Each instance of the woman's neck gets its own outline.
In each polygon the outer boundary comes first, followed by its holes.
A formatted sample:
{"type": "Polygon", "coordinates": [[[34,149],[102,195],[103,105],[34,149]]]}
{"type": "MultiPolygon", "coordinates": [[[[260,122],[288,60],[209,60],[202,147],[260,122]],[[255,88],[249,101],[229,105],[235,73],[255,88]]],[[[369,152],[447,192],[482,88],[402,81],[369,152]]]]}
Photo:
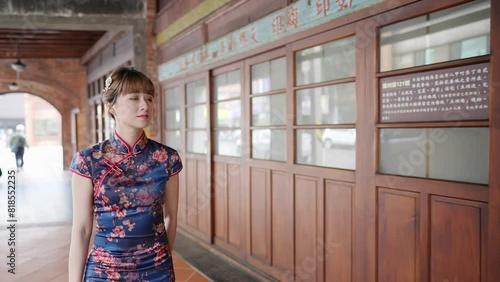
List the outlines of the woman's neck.
{"type": "Polygon", "coordinates": [[[139,138],[143,132],[143,130],[141,129],[127,129],[129,130],[119,128],[117,127],[115,131],[121,138],[124,141],[130,146],[132,146],[139,138]]]}

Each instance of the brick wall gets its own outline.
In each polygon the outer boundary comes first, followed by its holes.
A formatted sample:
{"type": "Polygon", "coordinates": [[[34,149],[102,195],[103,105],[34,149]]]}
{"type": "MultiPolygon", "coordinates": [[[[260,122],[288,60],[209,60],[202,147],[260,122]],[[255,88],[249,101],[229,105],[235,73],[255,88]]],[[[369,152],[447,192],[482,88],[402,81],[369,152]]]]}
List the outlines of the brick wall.
{"type": "MultiPolygon", "coordinates": [[[[54,106],[61,114],[62,118],[62,137],[64,166],[67,168],[73,156],[74,152],[71,142],[71,110],[74,108],[80,108],[80,113],[77,118],[78,131],[77,141],[79,150],[88,145],[87,138],[87,121],[86,117],[87,113],[85,103],[86,89],[85,78],[86,74],[85,67],[80,65],[80,59],[21,59],[27,66],[26,70],[20,74],[20,78],[17,83],[22,87],[16,92],[23,92],[35,95],[44,99],[54,106]]],[[[8,84],[16,80],[16,73],[10,68],[10,64],[15,61],[11,59],[0,59],[0,94],[9,93],[8,84]]]]}

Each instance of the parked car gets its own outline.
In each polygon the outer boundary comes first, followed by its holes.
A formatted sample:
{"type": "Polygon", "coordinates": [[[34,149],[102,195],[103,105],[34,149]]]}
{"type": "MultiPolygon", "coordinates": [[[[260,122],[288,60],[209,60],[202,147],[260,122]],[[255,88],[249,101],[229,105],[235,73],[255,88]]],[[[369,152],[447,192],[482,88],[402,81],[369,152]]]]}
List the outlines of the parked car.
{"type": "Polygon", "coordinates": [[[322,136],[322,143],[324,147],[330,149],[336,147],[351,147],[355,146],[356,140],[356,131],[354,128],[350,129],[334,129],[328,128],[323,131],[322,136]]]}
{"type": "MultiPolygon", "coordinates": [[[[258,130],[253,130],[251,138],[252,148],[252,158],[261,159],[270,159],[271,153],[271,129],[260,129],[258,130]]],[[[235,141],[238,154],[241,154],[241,137],[239,136],[235,141]]]]}

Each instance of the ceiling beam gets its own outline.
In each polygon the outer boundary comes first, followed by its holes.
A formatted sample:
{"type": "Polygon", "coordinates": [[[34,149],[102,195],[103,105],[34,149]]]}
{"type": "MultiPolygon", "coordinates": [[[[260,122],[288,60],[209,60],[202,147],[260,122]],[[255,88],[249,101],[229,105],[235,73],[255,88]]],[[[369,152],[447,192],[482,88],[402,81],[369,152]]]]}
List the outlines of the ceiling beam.
{"type": "Polygon", "coordinates": [[[81,64],[84,65],[88,63],[92,59],[107,46],[112,42],[116,40],[118,37],[122,35],[122,32],[118,31],[109,31],[101,37],[82,57],[81,60],[81,64]]]}
{"type": "Polygon", "coordinates": [[[0,20],[0,28],[27,30],[47,30],[51,29],[58,30],[82,30],[89,31],[93,30],[97,31],[118,30],[132,30],[135,22],[143,20],[143,18],[128,15],[126,16],[93,15],[75,16],[64,17],[58,16],[32,15],[1,15],[0,20]]]}

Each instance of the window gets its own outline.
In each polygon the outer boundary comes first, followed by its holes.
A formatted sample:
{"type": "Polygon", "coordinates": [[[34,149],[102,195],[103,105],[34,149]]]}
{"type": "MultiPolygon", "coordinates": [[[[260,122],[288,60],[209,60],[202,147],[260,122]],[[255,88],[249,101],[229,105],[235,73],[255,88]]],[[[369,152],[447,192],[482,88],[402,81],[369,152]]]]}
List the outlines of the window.
{"type": "Polygon", "coordinates": [[[380,71],[387,71],[437,63],[485,55],[490,53],[489,45],[490,35],[490,0],[478,0],[462,5],[416,18],[382,28],[380,32],[380,71]]]}
{"type": "Polygon", "coordinates": [[[55,136],[59,134],[60,126],[58,119],[35,119],[34,121],[33,132],[34,130],[34,135],[38,137],[47,136],[55,136]]]}
{"type": "Polygon", "coordinates": [[[355,155],[356,133],[355,127],[356,109],[355,64],[355,46],[354,37],[349,37],[296,52],[296,73],[297,87],[295,87],[296,135],[296,163],[346,169],[355,169],[355,155]],[[316,85],[322,83],[321,87],[316,85]]]}
{"type": "Polygon", "coordinates": [[[104,113],[103,114],[104,129],[103,127],[104,133],[104,139],[109,139],[114,131],[115,126],[115,122],[110,116],[108,108],[105,105],[103,108],[104,113]]]}
{"type": "MultiPolygon", "coordinates": [[[[448,63],[450,67],[416,72],[411,70],[401,71],[396,75],[384,74],[379,78],[379,122],[387,124],[387,127],[379,128],[379,173],[485,184],[488,184],[489,156],[489,129],[484,121],[488,119],[489,107],[489,63],[479,60],[469,59],[470,63],[458,66],[454,63],[448,63]],[[436,124],[429,128],[429,122],[436,124]],[[406,129],[402,123],[409,123],[406,129]]],[[[478,0],[385,27],[380,30],[380,71],[387,71],[489,55],[490,25],[490,1],[478,0]]]]}
{"type": "Polygon", "coordinates": [[[177,150],[181,150],[181,137],[180,133],[181,125],[181,95],[179,86],[176,87],[165,89],[165,136],[166,144],[171,147],[177,150]]]}
{"type": "Polygon", "coordinates": [[[285,87],[286,89],[286,59],[283,57],[253,65],[251,68],[251,105],[252,109],[251,130],[251,152],[252,158],[277,161],[286,161],[286,128],[287,116],[285,87]]]}
{"type": "Polygon", "coordinates": [[[487,184],[488,180],[488,162],[489,132],[488,128],[481,127],[477,128],[393,128],[380,130],[380,164],[379,171],[383,173],[419,177],[487,184]]]}
{"type": "Polygon", "coordinates": [[[338,40],[322,45],[317,46],[296,52],[296,85],[302,85],[335,80],[355,76],[355,54],[354,37],[350,37],[338,40]]]}
{"type": "Polygon", "coordinates": [[[91,119],[90,136],[92,136],[92,142],[99,142],[110,138],[113,133],[115,129],[115,121],[111,117],[107,108],[101,100],[102,89],[104,88],[104,82],[108,75],[104,75],[90,83],[87,86],[90,109],[90,115],[91,119]]]}
{"type": "Polygon", "coordinates": [[[206,102],[207,100],[207,88],[205,80],[203,79],[186,84],[186,93],[187,103],[186,107],[187,117],[187,152],[193,153],[206,154],[208,150],[207,134],[208,118],[208,111],[206,102]]]}
{"type": "Polygon", "coordinates": [[[96,123],[96,137],[98,142],[102,141],[104,140],[104,136],[103,134],[104,130],[103,117],[103,107],[101,103],[99,102],[95,105],[95,109],[96,117],[95,115],[96,123]]]}
{"type": "Polygon", "coordinates": [[[213,78],[213,90],[214,116],[214,130],[215,154],[227,156],[241,156],[241,77],[240,70],[235,70],[230,72],[218,75],[213,78]]]}

